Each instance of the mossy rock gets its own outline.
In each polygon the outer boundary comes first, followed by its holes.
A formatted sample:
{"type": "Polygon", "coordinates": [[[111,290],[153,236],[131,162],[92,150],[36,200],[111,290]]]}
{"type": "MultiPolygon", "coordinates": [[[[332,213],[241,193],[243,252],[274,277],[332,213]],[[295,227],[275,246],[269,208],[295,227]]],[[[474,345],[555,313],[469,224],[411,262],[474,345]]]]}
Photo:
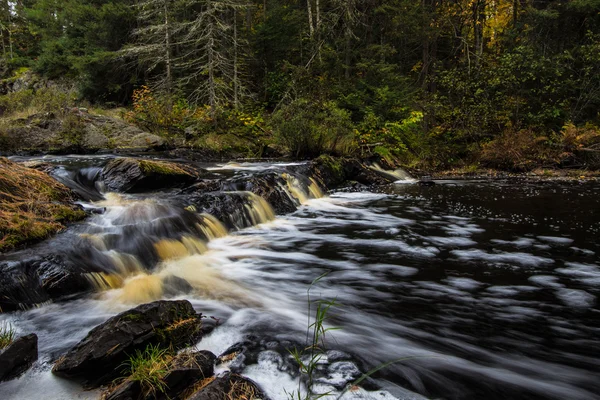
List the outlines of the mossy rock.
{"type": "Polygon", "coordinates": [[[79,380],[88,388],[96,387],[109,382],[116,378],[124,376],[126,372],[123,366],[136,351],[144,351],[149,345],[158,346],[162,348],[177,350],[194,344],[201,337],[201,315],[196,313],[190,303],[186,299],[177,301],[159,301],[142,305],[113,317],[104,323],[91,330],[85,338],[81,341],[64,356],[57,361],[52,372],[57,375],[65,378],[79,380]]]}
{"type": "Polygon", "coordinates": [[[23,245],[44,239],[64,229],[66,223],[77,221],[85,218],[86,214],[81,208],[71,203],[75,198],[71,190],[43,172],[14,163],[4,158],[0,158],[0,252],[7,251],[23,245]]]}
{"type": "Polygon", "coordinates": [[[186,165],[162,161],[146,160],[130,158],[117,158],[108,162],[103,171],[102,177],[108,190],[119,192],[135,193],[179,186],[192,183],[197,180],[200,175],[200,170],[186,165]]]}

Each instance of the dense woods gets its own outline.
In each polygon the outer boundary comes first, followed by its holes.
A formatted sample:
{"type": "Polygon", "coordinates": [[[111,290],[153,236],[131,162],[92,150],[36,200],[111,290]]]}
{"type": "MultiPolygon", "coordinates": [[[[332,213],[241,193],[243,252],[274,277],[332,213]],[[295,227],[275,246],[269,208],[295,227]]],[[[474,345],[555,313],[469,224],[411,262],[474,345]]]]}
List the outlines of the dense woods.
{"type": "MultiPolygon", "coordinates": [[[[123,117],[155,133],[203,145],[228,146],[236,138],[286,147],[294,156],[307,157],[325,153],[355,153],[400,159],[405,165],[438,167],[482,165],[521,170],[539,166],[581,166],[598,153],[600,92],[600,0],[93,0],[5,0],[0,2],[2,57],[0,72],[6,82],[32,70],[45,79],[69,82],[75,91],[74,101],[105,107],[128,107],[123,117]]],[[[0,102],[4,112],[15,102],[16,94],[6,94],[0,102]]]]}

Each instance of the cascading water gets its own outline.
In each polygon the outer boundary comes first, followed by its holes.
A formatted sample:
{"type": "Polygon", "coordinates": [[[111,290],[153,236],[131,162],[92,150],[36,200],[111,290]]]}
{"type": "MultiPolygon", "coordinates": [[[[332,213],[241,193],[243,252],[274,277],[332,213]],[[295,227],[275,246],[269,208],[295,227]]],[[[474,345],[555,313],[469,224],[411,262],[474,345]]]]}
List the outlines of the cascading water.
{"type": "Polygon", "coordinates": [[[200,194],[174,190],[134,196],[106,193],[103,199],[85,203],[85,207],[104,210],[47,243],[48,248],[65,248],[65,257],[78,265],[95,292],[70,301],[42,304],[30,310],[0,316],[11,321],[21,333],[39,333],[41,362],[21,379],[0,384],[0,399],[37,399],[42,391],[47,399],[98,398],[98,392],[83,392],[79,386],[54,377],[48,372],[52,362],[108,317],[140,303],[163,298],[187,298],[197,310],[225,322],[198,343],[197,348],[231,355],[220,368],[228,368],[254,379],[276,400],[299,388],[298,376],[285,349],[304,343],[309,318],[306,294],[312,280],[328,273],[311,291],[313,299],[337,299],[341,306],[331,311],[329,326],[341,327],[325,340],[328,350],[316,375],[312,391],[337,393],[362,372],[397,359],[368,381],[344,395],[343,399],[424,399],[414,391],[431,398],[458,399],[596,399],[600,390],[597,377],[600,358],[593,350],[600,345],[598,244],[594,239],[600,231],[600,222],[592,213],[600,204],[600,188],[596,185],[511,185],[500,183],[441,182],[433,187],[398,185],[387,188],[386,193],[336,193],[324,198],[316,182],[285,165],[243,163],[209,167],[227,179],[213,191],[200,194]],[[276,215],[276,208],[293,207],[297,210],[286,215],[276,215]],[[261,182],[269,182],[270,192],[258,190],[261,182]]]}

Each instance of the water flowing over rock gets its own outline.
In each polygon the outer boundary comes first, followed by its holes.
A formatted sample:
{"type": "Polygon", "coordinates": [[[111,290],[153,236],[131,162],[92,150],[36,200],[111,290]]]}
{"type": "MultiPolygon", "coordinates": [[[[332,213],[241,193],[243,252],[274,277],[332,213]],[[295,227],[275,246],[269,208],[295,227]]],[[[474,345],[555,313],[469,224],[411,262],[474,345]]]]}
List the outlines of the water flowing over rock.
{"type": "MultiPolygon", "coordinates": [[[[62,245],[45,247],[42,254],[12,257],[12,261],[0,261],[0,306],[3,311],[26,309],[46,302],[96,291],[124,288],[123,299],[138,302],[147,302],[164,297],[193,292],[200,281],[198,271],[220,280],[206,263],[189,277],[169,272],[169,265],[180,259],[206,253],[208,241],[226,235],[228,231],[238,230],[275,220],[276,214],[290,214],[309,201],[323,196],[323,190],[340,185],[349,180],[360,179],[368,183],[388,183],[384,176],[360,161],[323,156],[311,162],[287,164],[263,169],[241,164],[227,164],[219,170],[205,171],[193,165],[131,158],[110,159],[103,169],[98,164],[75,169],[62,166],[54,166],[51,173],[86,199],[97,201],[89,206],[98,213],[77,234],[65,239],[66,250],[56,252],[62,245]],[[111,190],[130,192],[168,188],[185,185],[184,190],[170,192],[169,198],[140,198],[104,191],[111,190]]],[[[205,290],[206,283],[201,283],[201,292],[205,290]]],[[[186,269],[186,274],[192,271],[191,264],[186,269]]]]}
{"type": "Polygon", "coordinates": [[[123,364],[137,350],[143,351],[149,344],[158,345],[165,348],[171,347],[176,350],[190,345],[199,338],[201,330],[201,316],[195,312],[191,304],[187,300],[179,301],[159,301],[139,306],[114,317],[90,331],[87,336],[66,354],[58,360],[52,370],[54,374],[65,378],[81,380],[86,387],[95,387],[123,375],[123,364]]]}
{"type": "Polygon", "coordinates": [[[16,378],[29,369],[34,362],[38,359],[38,338],[36,334],[31,334],[17,339],[6,348],[0,351],[0,382],[16,378]]]}
{"type": "Polygon", "coordinates": [[[102,173],[102,178],[108,190],[119,192],[128,192],[132,193],[164,188],[173,187],[194,182],[198,177],[198,173],[191,167],[167,162],[135,159],[131,158],[117,158],[108,162],[102,173]]]}

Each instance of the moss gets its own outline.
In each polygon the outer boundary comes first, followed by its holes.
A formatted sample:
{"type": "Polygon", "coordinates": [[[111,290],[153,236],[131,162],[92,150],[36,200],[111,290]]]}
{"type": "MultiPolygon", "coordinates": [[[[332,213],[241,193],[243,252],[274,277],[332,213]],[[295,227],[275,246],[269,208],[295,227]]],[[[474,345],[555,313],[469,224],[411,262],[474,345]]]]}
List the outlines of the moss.
{"type": "Polygon", "coordinates": [[[190,175],[189,173],[180,167],[175,164],[171,163],[144,160],[140,160],[138,163],[140,169],[144,174],[149,175],[153,174],[162,175],[190,175]]]}
{"type": "Polygon", "coordinates": [[[144,316],[141,314],[134,313],[130,313],[130,314],[123,315],[120,319],[120,321],[124,321],[139,322],[144,320],[144,316]]]}
{"type": "Polygon", "coordinates": [[[42,172],[13,163],[4,158],[0,158],[0,252],[11,250],[24,244],[42,240],[64,229],[64,223],[77,221],[82,219],[86,216],[85,212],[76,206],[68,203],[74,199],[70,190],[46,174],[42,172]]]}
{"type": "Polygon", "coordinates": [[[343,168],[341,160],[328,155],[321,155],[321,156],[317,158],[317,161],[327,168],[333,173],[336,175],[342,175],[343,173],[343,168]]]}

